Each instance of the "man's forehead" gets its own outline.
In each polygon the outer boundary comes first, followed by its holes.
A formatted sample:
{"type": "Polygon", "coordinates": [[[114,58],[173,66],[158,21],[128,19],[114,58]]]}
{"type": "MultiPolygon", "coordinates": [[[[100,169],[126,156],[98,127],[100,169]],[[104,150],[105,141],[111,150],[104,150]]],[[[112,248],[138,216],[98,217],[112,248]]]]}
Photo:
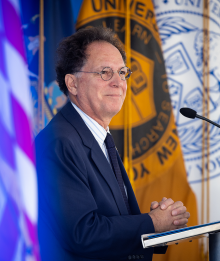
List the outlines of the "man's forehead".
{"type": "Polygon", "coordinates": [[[107,48],[117,49],[119,51],[115,46],[108,42],[104,41],[96,41],[94,42],[93,42],[89,44],[88,45],[86,49],[86,52],[89,53],[95,51],[101,51],[102,49],[105,50],[107,48]]]}
{"type": "Polygon", "coordinates": [[[98,62],[98,61],[102,61],[106,59],[111,60],[117,60],[117,64],[119,62],[123,64],[124,63],[123,58],[119,50],[115,46],[110,43],[103,41],[97,41],[88,45],[87,49],[86,50],[87,62],[94,62],[94,60],[98,62]]]}

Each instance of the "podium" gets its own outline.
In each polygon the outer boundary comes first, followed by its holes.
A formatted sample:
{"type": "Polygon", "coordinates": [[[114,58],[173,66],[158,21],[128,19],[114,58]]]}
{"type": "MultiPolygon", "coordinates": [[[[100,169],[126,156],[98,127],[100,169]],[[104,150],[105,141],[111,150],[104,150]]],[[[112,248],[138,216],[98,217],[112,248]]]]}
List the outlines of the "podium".
{"type": "Polygon", "coordinates": [[[178,244],[183,241],[191,241],[198,238],[206,236],[210,237],[209,238],[209,261],[219,261],[220,259],[220,221],[215,222],[196,226],[173,230],[166,232],[160,233],[146,234],[141,236],[142,244],[143,244],[143,248],[154,247],[165,246],[173,244],[178,244]]]}

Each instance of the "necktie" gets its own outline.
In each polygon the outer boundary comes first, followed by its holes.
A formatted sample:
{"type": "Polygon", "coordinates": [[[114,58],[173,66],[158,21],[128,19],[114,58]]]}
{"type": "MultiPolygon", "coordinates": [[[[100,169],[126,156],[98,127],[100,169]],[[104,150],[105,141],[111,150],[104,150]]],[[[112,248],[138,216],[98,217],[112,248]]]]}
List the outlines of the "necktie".
{"type": "Polygon", "coordinates": [[[113,169],[114,172],[120,188],[123,198],[129,214],[131,214],[131,212],[127,197],[125,193],[124,183],[123,180],[120,168],[118,162],[116,148],[114,142],[114,141],[111,134],[107,133],[107,135],[105,141],[106,146],[110,159],[113,169]]]}

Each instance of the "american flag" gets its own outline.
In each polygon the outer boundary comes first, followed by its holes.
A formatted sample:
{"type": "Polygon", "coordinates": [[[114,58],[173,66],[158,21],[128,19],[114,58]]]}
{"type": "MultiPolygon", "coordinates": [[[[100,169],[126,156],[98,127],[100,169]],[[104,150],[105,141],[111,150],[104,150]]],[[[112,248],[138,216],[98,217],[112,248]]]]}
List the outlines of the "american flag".
{"type": "Polygon", "coordinates": [[[0,0],[0,261],[40,261],[37,234],[37,181],[31,133],[32,123],[32,110],[31,97],[29,91],[29,85],[21,25],[19,0],[0,0]]]}

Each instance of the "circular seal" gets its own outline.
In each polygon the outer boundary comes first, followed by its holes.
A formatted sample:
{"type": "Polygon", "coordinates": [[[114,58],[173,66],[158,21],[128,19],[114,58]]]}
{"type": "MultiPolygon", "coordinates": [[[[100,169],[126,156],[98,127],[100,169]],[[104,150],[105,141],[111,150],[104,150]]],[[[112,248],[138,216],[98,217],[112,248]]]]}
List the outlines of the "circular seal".
{"type": "Polygon", "coordinates": [[[204,52],[203,54],[204,38],[203,21],[204,17],[200,6],[195,5],[191,11],[187,8],[183,9],[173,8],[161,12],[156,10],[159,29],[164,38],[162,37],[164,56],[167,67],[168,85],[173,87],[173,92],[171,92],[171,101],[176,104],[174,111],[185,160],[188,175],[188,179],[191,184],[200,183],[202,178],[202,150],[205,145],[205,161],[206,161],[209,153],[209,163],[205,162],[205,172],[209,171],[210,179],[216,178],[220,176],[219,169],[219,147],[220,135],[214,126],[209,125],[203,130],[203,123],[200,119],[191,120],[179,115],[179,108],[184,107],[189,107],[195,110],[198,114],[203,115],[203,109],[204,105],[203,98],[203,94],[207,92],[207,87],[209,90],[209,98],[207,95],[206,99],[209,104],[209,109],[206,116],[217,122],[220,121],[219,115],[220,95],[219,89],[220,83],[219,73],[220,69],[218,62],[220,55],[218,44],[220,38],[219,29],[219,17],[211,16],[207,17],[209,20],[209,63],[206,67],[206,72],[204,76],[203,60],[204,52]],[[168,27],[171,28],[171,24],[173,29],[165,36],[163,33],[168,27]],[[209,86],[204,86],[205,77],[209,77],[209,86]],[[201,132],[205,131],[204,136],[201,132]],[[178,28],[178,33],[175,29],[178,28]]]}

